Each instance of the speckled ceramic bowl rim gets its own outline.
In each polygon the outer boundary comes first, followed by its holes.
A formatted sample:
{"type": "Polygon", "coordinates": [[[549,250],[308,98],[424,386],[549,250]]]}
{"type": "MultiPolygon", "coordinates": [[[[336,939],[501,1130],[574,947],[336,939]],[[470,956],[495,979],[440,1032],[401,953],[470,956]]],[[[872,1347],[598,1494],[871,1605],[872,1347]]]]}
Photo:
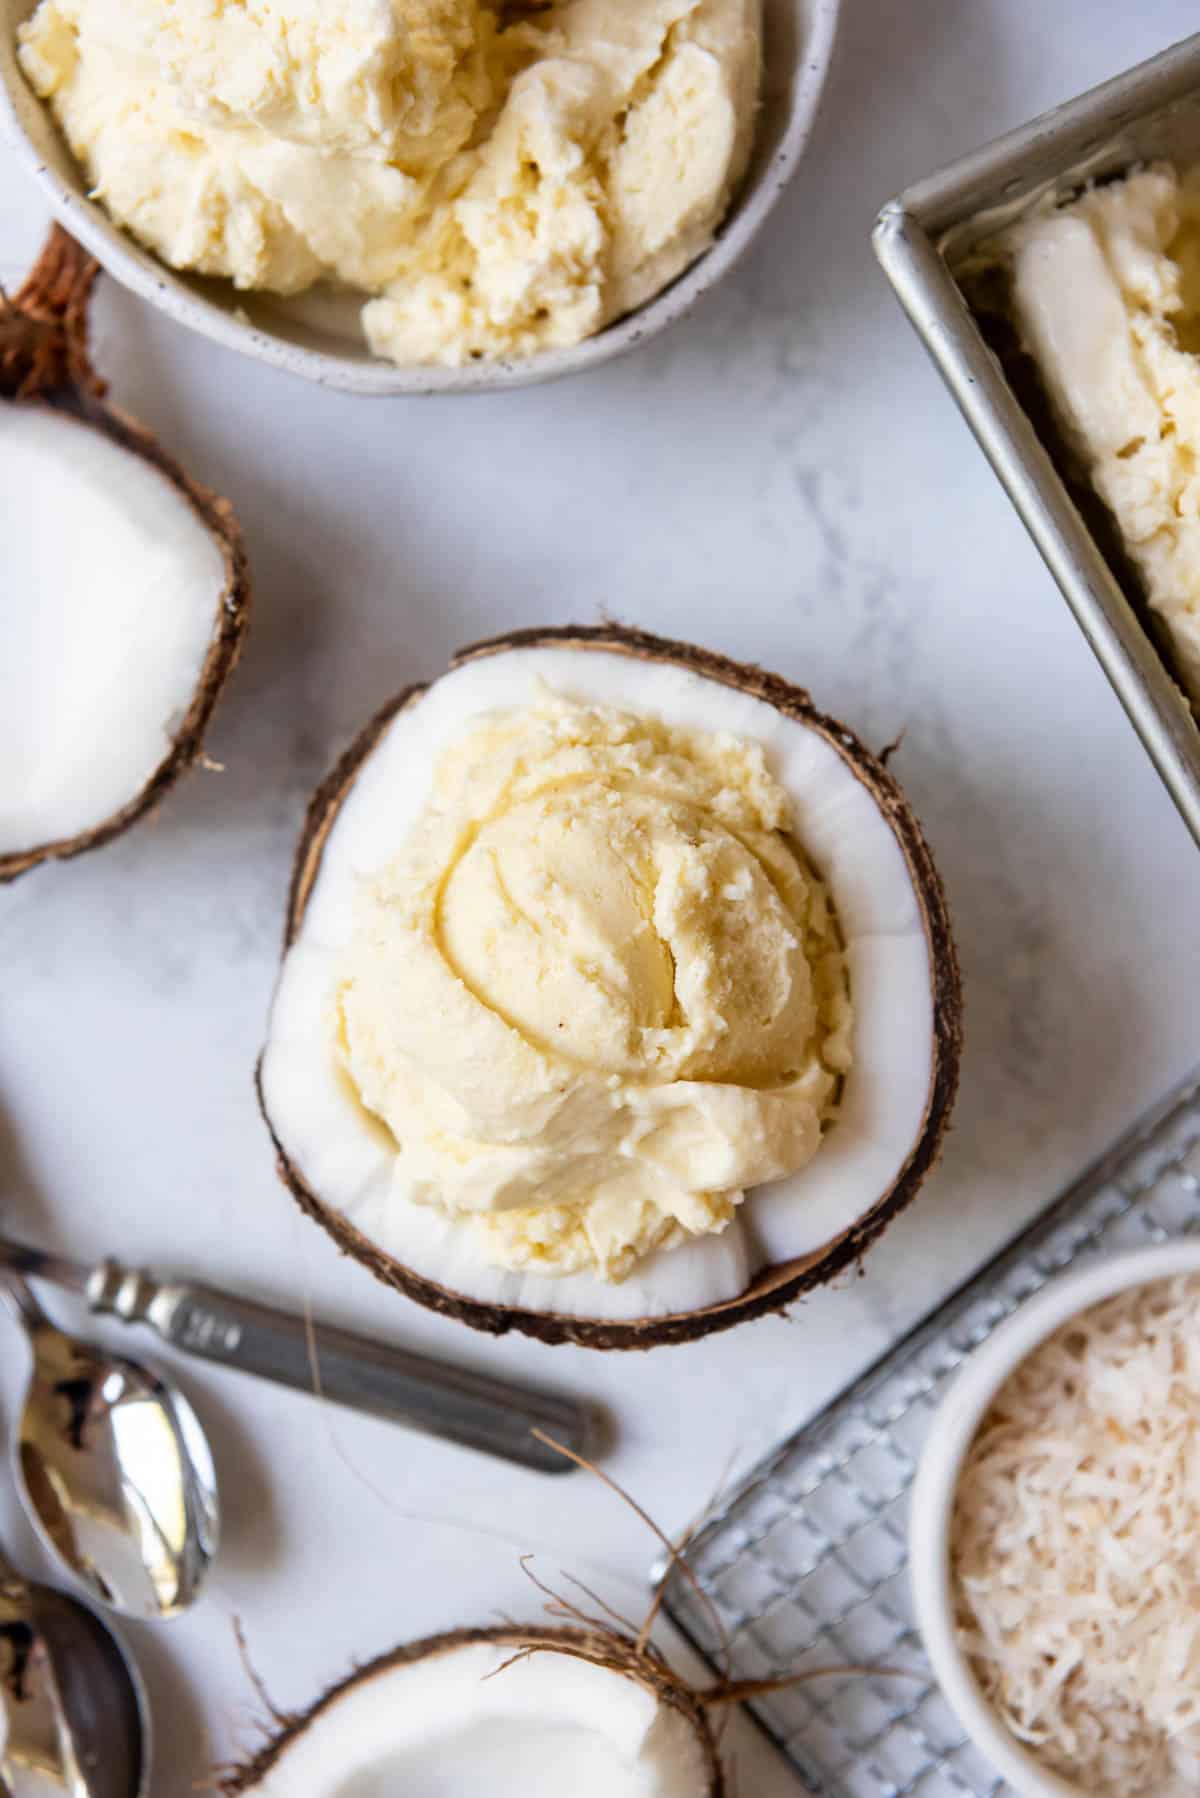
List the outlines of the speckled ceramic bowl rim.
{"type": "Polygon", "coordinates": [[[978,1686],[958,1641],[954,1619],[949,1558],[950,1521],[961,1467],[984,1415],[1003,1383],[1037,1346],[1069,1320],[1119,1292],[1177,1274],[1200,1273],[1200,1241],[1186,1239],[1110,1257],[1051,1282],[975,1350],[939,1405],[923,1450],[910,1499],[910,1581],[916,1617],[931,1667],[944,1695],[970,1739],[1022,1798],[1088,1798],[1085,1789],[1050,1772],[1010,1734],[978,1686]]]}
{"type": "Polygon", "coordinates": [[[768,165],[754,173],[713,246],[658,297],[580,344],[519,359],[476,362],[459,369],[421,366],[398,367],[379,360],[306,348],[208,300],[114,225],[99,205],[71,186],[41,155],[30,132],[45,108],[25,83],[16,59],[10,9],[0,9],[0,126],[41,187],[54,214],[118,281],[178,322],[217,343],[318,384],[359,394],[380,396],[493,391],[547,381],[601,365],[664,330],[687,313],[744,253],[794,172],[811,133],[832,55],[841,0],[811,0],[804,35],[796,50],[802,64],[793,83],[788,122],[768,165]]]}

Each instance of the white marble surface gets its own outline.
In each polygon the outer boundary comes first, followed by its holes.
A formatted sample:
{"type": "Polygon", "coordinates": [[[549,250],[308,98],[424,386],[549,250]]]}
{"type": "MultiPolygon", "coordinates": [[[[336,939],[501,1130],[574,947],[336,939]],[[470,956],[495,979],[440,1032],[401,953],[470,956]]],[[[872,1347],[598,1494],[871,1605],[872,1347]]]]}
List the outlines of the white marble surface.
{"type": "MultiPolygon", "coordinates": [[[[550,1379],[603,1400],[620,1422],[611,1468],[670,1529],[681,1527],[733,1468],[756,1456],[1013,1230],[1142,1108],[1200,1058],[1194,999],[1200,980],[1200,862],[1073,623],[877,273],[866,240],[876,206],[909,179],[1183,35],[1196,21],[1186,0],[1131,6],[1110,0],[848,0],[834,76],[809,158],[754,254],[727,286],[665,340],[585,380],[493,398],[373,403],[311,391],[201,344],[111,289],[99,305],[98,353],[121,402],[150,421],[197,472],[236,498],[253,554],[258,606],[250,647],[210,743],[226,772],[194,776],[153,824],[81,863],[40,871],[0,894],[0,1194],[12,1226],[85,1255],[113,1251],[295,1301],[481,1366],[550,1379]],[[897,766],[929,827],[956,915],[967,986],[969,1047],[955,1133],[941,1171],[856,1278],[795,1312],[685,1350],[612,1358],[479,1338],[388,1297],[299,1217],[276,1182],[250,1084],[275,964],[287,865],[304,798],[333,751],[391,690],[440,666],[456,643],[521,623],[595,618],[603,610],[779,667],[879,744],[905,732],[897,766]]],[[[132,1631],[152,1687],[162,1745],[155,1798],[185,1798],[210,1764],[251,1741],[254,1700],[232,1644],[235,1613],[278,1702],[295,1706],[351,1662],[414,1632],[514,1606],[516,1545],[544,1550],[546,1564],[640,1582],[654,1544],[596,1482],[541,1480],[250,1384],[187,1369],[187,1385],[212,1430],[224,1477],[228,1539],[206,1603],[171,1627],[132,1631]]],[[[0,273],[16,275],[42,224],[38,201],[0,159],[0,273]]],[[[38,1558],[7,1485],[0,1495],[0,1532],[23,1562],[38,1558]]],[[[6,1429],[23,1356],[8,1324],[0,1332],[6,1429]]],[[[791,1776],[763,1768],[751,1789],[784,1798],[791,1776]]]]}

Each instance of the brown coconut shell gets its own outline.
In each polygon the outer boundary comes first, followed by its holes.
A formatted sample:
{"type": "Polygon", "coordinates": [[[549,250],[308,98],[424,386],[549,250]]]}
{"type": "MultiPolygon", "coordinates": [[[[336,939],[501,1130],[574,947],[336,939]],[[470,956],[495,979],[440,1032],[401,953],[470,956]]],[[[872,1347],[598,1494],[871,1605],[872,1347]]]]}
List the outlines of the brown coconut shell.
{"type": "Polygon", "coordinates": [[[510,1649],[514,1655],[547,1652],[571,1655],[634,1681],[688,1722],[701,1748],[706,1768],[706,1782],[695,1798],[726,1798],[727,1791],[717,1746],[704,1704],[691,1688],[675,1674],[652,1646],[641,1647],[630,1637],[609,1628],[543,1627],[504,1626],[460,1629],[407,1644],[374,1659],[337,1684],[303,1712],[278,1718],[279,1728],[249,1761],[225,1774],[217,1788],[224,1798],[239,1798],[254,1791],[288,1748],[298,1741],[317,1718],[354,1689],[401,1666],[481,1643],[510,1649]]]}
{"type": "MultiPolygon", "coordinates": [[[[959,968],[943,886],[915,813],[887,767],[843,724],[817,710],[806,692],[775,674],[707,650],[614,625],[528,629],[480,642],[459,652],[450,666],[516,648],[594,648],[684,666],[697,674],[765,701],[788,717],[818,732],[866,785],[892,827],[903,852],[922,911],[933,973],[934,1052],[932,1081],[922,1130],[896,1180],[848,1230],[813,1253],[762,1268],[739,1296],[689,1313],[635,1320],[598,1319],[498,1307],[447,1288],[410,1269],[386,1253],[310,1189],[279,1141],[259,1091],[260,1105],[277,1150],[279,1174],[303,1210],[326,1230],[338,1245],[379,1279],[424,1306],[495,1336],[514,1330],[550,1344],[567,1342],[596,1349],[639,1349],[686,1343],[761,1316],[778,1313],[861,1261],[868,1248],[911,1202],[938,1159],[957,1088],[962,1040],[962,1001],[959,968]]],[[[370,722],[318,788],[308,809],[293,869],[284,939],[285,952],[298,933],[330,830],[359,771],[395,714],[427,689],[417,685],[397,695],[370,722]]]]}
{"type": "Polygon", "coordinates": [[[229,501],[194,481],[147,428],[106,400],[106,385],[91,365],[88,344],[89,304],[100,265],[56,223],[32,271],[15,297],[0,294],[0,403],[39,405],[62,411],[153,466],[172,483],[218,544],[224,561],[225,579],[214,616],[210,645],[190,704],[175,730],[167,754],[141,789],[120,810],[80,834],[0,855],[0,882],[9,881],[46,860],[69,858],[108,842],[155,809],[181,774],[198,759],[217,699],[240,655],[250,607],[249,571],[241,530],[229,501]]]}

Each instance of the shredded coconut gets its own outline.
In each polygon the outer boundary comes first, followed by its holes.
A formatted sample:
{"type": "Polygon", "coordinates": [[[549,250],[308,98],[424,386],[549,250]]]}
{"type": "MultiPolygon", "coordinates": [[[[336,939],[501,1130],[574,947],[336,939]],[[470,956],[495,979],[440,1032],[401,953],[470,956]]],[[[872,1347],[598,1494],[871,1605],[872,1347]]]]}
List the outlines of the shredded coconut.
{"type": "Polygon", "coordinates": [[[1200,1785],[1200,1276],[1158,1281],[1119,1295],[1073,1320],[1033,1352],[1002,1389],[975,1438],[961,1475],[951,1536],[960,1638],[982,1688],[1013,1733],[1053,1770],[1104,1798],[1180,1798],[1200,1785]]]}

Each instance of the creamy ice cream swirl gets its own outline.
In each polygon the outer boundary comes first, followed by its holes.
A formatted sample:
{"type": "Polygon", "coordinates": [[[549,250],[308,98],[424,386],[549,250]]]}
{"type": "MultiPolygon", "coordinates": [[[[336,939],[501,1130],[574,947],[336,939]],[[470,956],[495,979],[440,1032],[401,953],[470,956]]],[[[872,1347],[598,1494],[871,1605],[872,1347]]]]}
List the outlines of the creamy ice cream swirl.
{"type": "Polygon", "coordinates": [[[398,855],[362,885],[354,936],[343,952],[336,1001],[337,1050],[358,1099],[395,1139],[397,1191],[462,1216],[486,1259],[503,1266],[567,1272],[591,1266],[616,1279],[656,1246],[724,1227],[747,1187],[795,1172],[815,1155],[850,1061],[851,1014],[841,947],[826,893],[793,840],[787,802],[757,746],[543,693],[531,707],[482,719],[438,762],[429,803],[398,855]]]}
{"type": "Polygon", "coordinates": [[[760,69],[760,0],[559,0],[497,9],[478,0],[117,0],[42,0],[18,34],[22,69],[51,107],[94,192],[115,219],[172,266],[230,278],[238,288],[295,296],[319,282],[362,294],[361,326],[372,349],[395,362],[452,364],[575,343],[657,292],[709,246],[751,152],[760,69]]]}

